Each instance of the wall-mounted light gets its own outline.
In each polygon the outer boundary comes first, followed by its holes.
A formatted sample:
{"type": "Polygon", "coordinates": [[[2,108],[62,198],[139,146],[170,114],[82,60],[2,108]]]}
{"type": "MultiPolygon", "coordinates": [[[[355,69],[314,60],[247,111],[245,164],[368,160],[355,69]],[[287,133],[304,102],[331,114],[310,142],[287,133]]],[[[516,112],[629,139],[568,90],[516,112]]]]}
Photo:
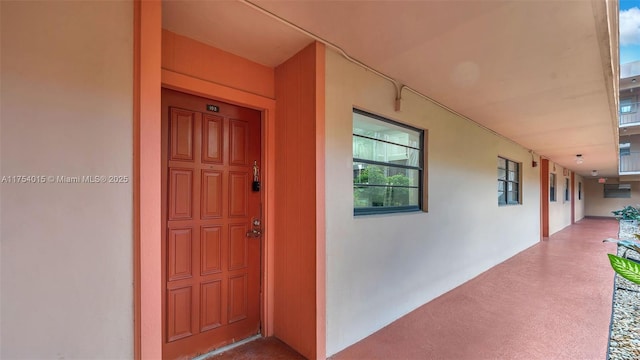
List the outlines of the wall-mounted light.
{"type": "Polygon", "coordinates": [[[596,176],[598,176],[598,171],[596,170],[592,170],[591,175],[595,177],[596,176]]]}
{"type": "Polygon", "coordinates": [[[577,154],[575,160],[576,163],[578,164],[582,164],[584,160],[582,154],[577,154]]]}
{"type": "Polygon", "coordinates": [[[532,166],[533,168],[537,167],[538,163],[535,159],[534,155],[533,150],[529,150],[530,155],[531,153],[532,161],[532,166]]]}

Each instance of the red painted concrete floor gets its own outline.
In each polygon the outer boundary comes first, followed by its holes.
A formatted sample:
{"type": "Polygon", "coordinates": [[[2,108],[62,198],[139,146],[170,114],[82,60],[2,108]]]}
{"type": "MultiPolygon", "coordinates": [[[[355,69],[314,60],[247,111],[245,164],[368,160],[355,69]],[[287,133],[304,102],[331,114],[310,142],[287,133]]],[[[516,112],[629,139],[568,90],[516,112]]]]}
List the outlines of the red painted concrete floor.
{"type": "Polygon", "coordinates": [[[216,356],[209,357],[207,360],[243,360],[266,359],[291,360],[304,360],[305,358],[287,345],[281,341],[272,337],[255,340],[243,345],[225,352],[216,356]]]}
{"type": "MultiPolygon", "coordinates": [[[[504,359],[605,359],[610,318],[613,278],[606,254],[615,252],[615,244],[602,244],[602,239],[617,236],[617,221],[605,219],[585,219],[555,234],[547,240],[541,242],[483,273],[477,277],[426,304],[370,336],[331,357],[334,360],[359,359],[451,359],[459,360],[504,359]]],[[[238,353],[253,356],[216,358],[217,359],[301,359],[299,355],[282,343],[278,343],[267,352],[255,347],[244,351],[255,342],[236,349],[238,353]]]]}

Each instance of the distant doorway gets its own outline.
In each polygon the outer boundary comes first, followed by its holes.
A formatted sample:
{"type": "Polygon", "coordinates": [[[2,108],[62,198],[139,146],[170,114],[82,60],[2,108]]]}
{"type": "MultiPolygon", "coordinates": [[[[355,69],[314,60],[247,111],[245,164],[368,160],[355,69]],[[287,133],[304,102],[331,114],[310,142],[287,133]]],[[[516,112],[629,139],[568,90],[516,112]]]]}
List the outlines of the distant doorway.
{"type": "Polygon", "coordinates": [[[549,203],[550,199],[549,186],[549,159],[541,159],[540,179],[540,183],[541,189],[540,188],[541,216],[541,235],[542,239],[549,237],[549,203]]]}

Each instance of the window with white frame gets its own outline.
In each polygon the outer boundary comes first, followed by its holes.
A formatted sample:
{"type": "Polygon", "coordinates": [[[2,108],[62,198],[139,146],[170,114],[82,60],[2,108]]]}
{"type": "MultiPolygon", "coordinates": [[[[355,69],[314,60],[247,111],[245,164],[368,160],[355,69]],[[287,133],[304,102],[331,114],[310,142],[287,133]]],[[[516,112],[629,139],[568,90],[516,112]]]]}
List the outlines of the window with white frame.
{"type": "Polygon", "coordinates": [[[515,162],[502,157],[498,157],[497,169],[498,177],[498,205],[513,205],[520,204],[520,170],[521,166],[520,163],[515,162]]]}
{"type": "Polygon", "coordinates": [[[379,213],[418,211],[423,209],[422,201],[424,168],[424,141],[425,131],[353,108],[353,172],[354,214],[359,215],[379,213]]]}

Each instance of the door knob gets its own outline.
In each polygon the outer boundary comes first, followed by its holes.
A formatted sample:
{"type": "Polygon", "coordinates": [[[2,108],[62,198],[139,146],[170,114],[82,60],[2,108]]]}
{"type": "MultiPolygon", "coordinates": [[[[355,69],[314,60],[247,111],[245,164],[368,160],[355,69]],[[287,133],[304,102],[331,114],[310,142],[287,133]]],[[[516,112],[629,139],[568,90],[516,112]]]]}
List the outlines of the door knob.
{"type": "Polygon", "coordinates": [[[247,231],[246,235],[247,237],[256,238],[261,236],[261,231],[258,229],[253,229],[249,231],[247,231]]]}

